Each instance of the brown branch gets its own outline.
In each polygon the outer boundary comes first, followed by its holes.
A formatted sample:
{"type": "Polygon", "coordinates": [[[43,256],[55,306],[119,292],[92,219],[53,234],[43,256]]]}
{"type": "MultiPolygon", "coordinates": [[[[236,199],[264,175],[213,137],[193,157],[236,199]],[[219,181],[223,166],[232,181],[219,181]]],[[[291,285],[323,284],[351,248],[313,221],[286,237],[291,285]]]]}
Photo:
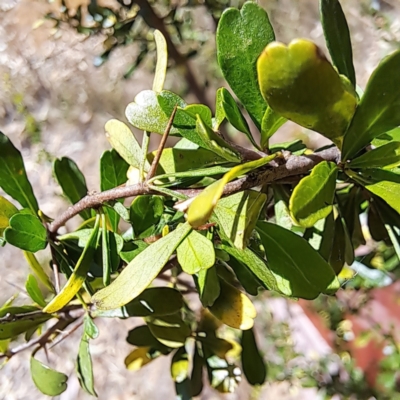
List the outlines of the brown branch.
{"type": "MultiPolygon", "coordinates": [[[[227,196],[238,192],[284,179],[288,177],[305,174],[316,165],[323,161],[329,161],[338,163],[340,158],[340,151],[335,147],[334,147],[309,155],[297,156],[296,155],[284,154],[283,165],[277,165],[276,161],[258,171],[252,172],[244,177],[227,184],[224,189],[223,196],[227,196]]],[[[114,201],[118,199],[146,194],[153,194],[158,192],[153,188],[149,188],[145,182],[125,187],[119,187],[102,192],[86,196],[77,203],[69,208],[51,223],[48,229],[51,234],[55,235],[60,227],[64,225],[67,221],[86,209],[91,208],[96,208],[109,201],[114,201]]],[[[190,197],[198,195],[203,189],[175,189],[175,191],[190,197]]]]}
{"type": "Polygon", "coordinates": [[[164,23],[163,19],[158,16],[147,0],[137,0],[133,1],[140,7],[140,14],[148,26],[152,28],[157,29],[162,33],[165,38],[167,45],[169,55],[175,62],[177,66],[182,66],[185,70],[184,75],[190,89],[202,104],[208,104],[208,102],[204,90],[200,87],[186,58],[179,51],[173,41],[164,23]]]}
{"type": "Polygon", "coordinates": [[[173,124],[177,109],[177,105],[175,105],[169,120],[166,128],[160,142],[156,153],[149,170],[146,177],[146,181],[147,181],[154,177],[156,173],[159,162],[166,143],[168,137],[173,124]]]}
{"type": "Polygon", "coordinates": [[[75,313],[80,315],[71,315],[69,311],[64,311],[60,316],[61,318],[45,332],[40,336],[26,343],[16,347],[14,349],[10,349],[3,353],[0,353],[0,358],[10,358],[19,353],[37,345],[39,346],[38,349],[45,346],[51,339],[51,336],[54,334],[58,335],[67,327],[72,323],[82,316],[85,312],[84,308],[80,308],[79,313],[77,309],[75,313]]]}

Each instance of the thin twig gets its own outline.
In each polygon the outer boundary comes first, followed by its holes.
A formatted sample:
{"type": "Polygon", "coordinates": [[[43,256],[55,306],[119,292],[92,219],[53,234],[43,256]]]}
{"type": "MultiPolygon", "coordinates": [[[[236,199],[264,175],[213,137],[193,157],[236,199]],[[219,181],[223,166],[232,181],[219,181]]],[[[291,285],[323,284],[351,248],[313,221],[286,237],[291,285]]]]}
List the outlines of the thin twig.
{"type": "MultiPolygon", "coordinates": [[[[267,184],[293,176],[306,174],[316,165],[323,161],[329,161],[338,163],[340,158],[340,152],[336,147],[332,147],[313,154],[300,156],[292,155],[285,155],[282,165],[273,166],[269,165],[249,174],[244,177],[231,182],[226,185],[223,192],[223,196],[228,196],[238,192],[267,184]]],[[[119,187],[102,192],[88,195],[69,208],[51,223],[48,229],[51,234],[55,235],[60,227],[64,225],[67,221],[86,209],[91,208],[97,208],[106,202],[124,198],[146,194],[153,194],[158,192],[144,183],[140,183],[131,186],[119,187]]],[[[175,189],[175,191],[189,197],[194,197],[203,191],[203,189],[175,189]]]]}
{"type": "Polygon", "coordinates": [[[61,332],[64,329],[69,325],[76,320],[76,318],[70,317],[65,319],[61,319],[58,321],[39,337],[32,340],[26,343],[16,347],[14,349],[10,349],[3,353],[0,353],[0,358],[7,358],[9,359],[15,355],[34,346],[39,345],[39,348],[45,346],[49,341],[51,336],[59,331],[61,332]]]}
{"type": "Polygon", "coordinates": [[[60,291],[60,286],[59,267],[57,261],[55,252],[53,246],[50,245],[52,260],[52,266],[54,278],[54,282],[56,294],[58,294],[60,291]]]}
{"type": "Polygon", "coordinates": [[[84,321],[83,315],[78,321],[70,330],[66,331],[60,331],[59,338],[58,340],[53,342],[53,344],[49,347],[49,351],[50,350],[57,345],[63,341],[69,336],[74,333],[77,329],[83,325],[84,321]]]}
{"type": "Polygon", "coordinates": [[[175,105],[169,120],[166,128],[159,144],[159,146],[156,153],[149,170],[146,177],[146,181],[147,181],[154,177],[156,173],[159,162],[166,143],[168,137],[173,124],[174,119],[177,111],[177,105],[175,105]]]}

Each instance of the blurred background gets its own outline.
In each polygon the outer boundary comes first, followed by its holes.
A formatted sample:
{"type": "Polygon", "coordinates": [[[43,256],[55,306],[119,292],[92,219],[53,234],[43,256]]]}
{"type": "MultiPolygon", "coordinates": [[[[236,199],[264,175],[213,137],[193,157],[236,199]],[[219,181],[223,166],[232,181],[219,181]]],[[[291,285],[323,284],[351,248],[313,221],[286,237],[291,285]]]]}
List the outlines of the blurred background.
{"type": "MultiPolygon", "coordinates": [[[[52,160],[67,155],[77,163],[85,175],[90,190],[99,190],[99,160],[102,152],[110,147],[104,133],[104,123],[111,118],[125,120],[125,107],[142,90],[151,88],[155,63],[154,28],[161,30],[169,42],[170,64],[165,87],[184,97],[188,103],[203,102],[214,108],[216,88],[226,85],[216,63],[215,30],[222,11],[229,6],[241,7],[243,0],[143,0],[137,1],[91,0],[0,0],[0,128],[23,154],[28,175],[44,213],[54,217],[68,206],[52,176],[52,160]]],[[[319,399],[328,398],[371,399],[397,399],[400,383],[396,372],[400,369],[400,357],[396,336],[398,289],[381,270],[374,269],[379,275],[359,272],[361,283],[333,298],[321,298],[312,304],[291,302],[265,295],[258,300],[257,330],[259,343],[269,366],[268,383],[256,390],[243,381],[235,394],[221,395],[210,389],[204,391],[201,399],[319,399]]],[[[90,344],[94,361],[95,385],[100,399],[174,399],[173,384],[169,377],[169,360],[161,357],[138,372],[125,371],[123,360],[131,348],[125,341],[126,332],[141,321],[99,321],[100,337],[90,344]]],[[[400,0],[341,0],[350,27],[358,84],[363,88],[381,58],[400,47],[400,0]]],[[[309,38],[326,50],[319,17],[318,0],[258,0],[259,4],[267,10],[279,41],[287,42],[297,37],[309,38]]],[[[28,354],[19,354],[0,370],[0,400],[43,399],[30,380],[28,354]]],[[[0,249],[0,304],[19,291],[21,302],[25,300],[23,288],[28,267],[18,249],[7,247],[0,249]]],[[[80,334],[76,332],[51,352],[50,362],[53,367],[74,376],[74,365],[80,334]]],[[[318,135],[288,122],[272,139],[280,142],[299,136],[315,148],[323,143],[318,135]]],[[[80,390],[76,377],[71,377],[67,391],[59,399],[90,399],[80,390]]],[[[43,262],[48,261],[48,253],[39,255],[43,262]]],[[[234,140],[236,133],[228,131],[234,140]]]]}

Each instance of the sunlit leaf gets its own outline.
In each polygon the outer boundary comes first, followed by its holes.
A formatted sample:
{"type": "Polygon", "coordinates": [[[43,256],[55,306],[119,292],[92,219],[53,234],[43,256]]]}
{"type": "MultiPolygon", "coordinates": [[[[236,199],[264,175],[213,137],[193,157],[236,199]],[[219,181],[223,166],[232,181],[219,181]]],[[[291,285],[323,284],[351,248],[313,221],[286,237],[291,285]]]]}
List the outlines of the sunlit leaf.
{"type": "Polygon", "coordinates": [[[153,84],[153,91],[160,92],[163,88],[164,82],[166,77],[168,58],[167,44],[165,38],[161,32],[157,28],[154,32],[154,36],[156,44],[157,52],[157,60],[154,79],[153,84]]]}
{"type": "Polygon", "coordinates": [[[354,113],[357,103],[357,98],[350,84],[344,81],[314,43],[304,39],[295,39],[287,46],[278,42],[273,42],[264,49],[257,62],[258,76],[262,93],[271,108],[280,115],[304,127],[317,131],[333,141],[337,145],[341,147],[343,136],[354,113]]]}
{"type": "Polygon", "coordinates": [[[264,247],[269,268],[276,274],[283,278],[283,282],[279,285],[279,289],[288,296],[299,297],[307,299],[312,299],[316,297],[321,293],[334,293],[339,287],[339,283],[332,268],[311,246],[306,240],[294,233],[277,225],[260,221],[257,224],[257,229],[264,247]]]}
{"type": "Polygon", "coordinates": [[[275,36],[266,11],[254,2],[246,2],[240,11],[235,8],[228,8],[222,15],[218,25],[216,36],[218,63],[226,80],[240,101],[246,109],[259,130],[261,129],[261,122],[267,106],[260,92],[257,76],[256,67],[257,58],[268,43],[274,40],[275,36]]]}
{"type": "Polygon", "coordinates": [[[367,152],[356,158],[350,161],[347,165],[351,168],[362,169],[379,168],[383,167],[388,168],[392,168],[396,167],[400,165],[400,142],[390,142],[377,148],[367,152]]]}
{"type": "Polygon", "coordinates": [[[167,262],[174,251],[184,238],[188,235],[191,230],[190,225],[186,223],[148,247],[132,260],[112,284],[97,292],[91,299],[99,309],[116,309],[128,303],[144,291],[155,278],[167,262]]]}
{"type": "MultiPolygon", "coordinates": [[[[139,168],[142,157],[142,151],[140,146],[135,137],[127,125],[120,121],[112,119],[106,123],[105,128],[107,138],[111,145],[124,160],[130,165],[134,167],[139,168]]],[[[150,166],[147,161],[145,165],[145,170],[148,170],[150,166]]]]}
{"type": "Polygon", "coordinates": [[[166,316],[153,318],[146,318],[147,323],[150,330],[157,340],[166,346],[172,348],[178,348],[184,346],[186,339],[191,335],[191,330],[189,326],[184,322],[179,314],[174,314],[166,316]]]}
{"type": "Polygon", "coordinates": [[[55,293],[55,290],[53,285],[50,279],[39,262],[38,261],[33,253],[24,251],[23,253],[30,267],[35,274],[39,279],[51,292],[55,293]]]}
{"type": "Polygon", "coordinates": [[[65,285],[62,289],[51,301],[44,309],[43,311],[49,313],[53,313],[59,310],[69,303],[78,292],[87,278],[87,274],[96,249],[98,232],[100,223],[100,217],[97,216],[94,228],[78,261],[75,266],[75,268],[65,285]]]}
{"type": "Polygon", "coordinates": [[[219,199],[221,198],[225,184],[226,184],[238,177],[258,168],[263,166],[273,160],[277,155],[271,155],[257,160],[248,162],[234,167],[219,180],[209,186],[199,195],[194,199],[189,208],[187,214],[187,219],[191,226],[196,227],[205,224],[210,217],[219,199]]]}
{"type": "Polygon", "coordinates": [[[249,329],[253,326],[256,315],[257,314],[253,304],[247,296],[234,287],[223,280],[220,280],[220,286],[221,288],[219,296],[209,308],[213,315],[228,326],[243,330],[249,329]]]}
{"type": "Polygon", "coordinates": [[[9,221],[9,226],[4,233],[4,237],[7,242],[17,247],[30,252],[36,252],[45,248],[47,244],[47,233],[46,229],[37,217],[30,214],[14,214],[9,221]]]}
{"type": "Polygon", "coordinates": [[[202,305],[205,307],[211,306],[213,304],[220,294],[220,285],[219,280],[215,266],[205,270],[200,270],[195,280],[196,285],[202,305]]]}
{"type": "Polygon", "coordinates": [[[177,253],[178,261],[183,271],[189,274],[194,274],[198,272],[209,268],[215,264],[215,255],[213,243],[203,235],[196,231],[192,231],[177,248],[177,253]]]}
{"type": "Polygon", "coordinates": [[[0,196],[0,236],[2,236],[4,231],[9,225],[9,221],[12,216],[17,213],[18,213],[18,209],[10,202],[2,196],[0,196]]]}
{"type": "Polygon", "coordinates": [[[30,360],[30,368],[32,379],[38,389],[44,394],[50,396],[57,396],[62,393],[67,389],[67,384],[68,376],[64,374],[50,368],[44,364],[37,360],[32,356],[30,360]]]}
{"type": "Polygon", "coordinates": [[[302,179],[293,191],[289,205],[292,217],[298,224],[304,227],[311,227],[319,220],[325,218],[332,210],[336,184],[336,180],[338,169],[334,163],[324,161],[315,166],[312,170],[310,175],[302,179]]]}
{"type": "Polygon", "coordinates": [[[382,60],[369,79],[367,86],[344,138],[342,153],[342,160],[346,161],[352,158],[369,143],[375,138],[386,132],[387,132],[400,125],[400,114],[398,110],[400,106],[400,74],[398,73],[400,66],[400,49],[382,60]]]}
{"type": "Polygon", "coordinates": [[[252,135],[249,127],[236,102],[230,93],[227,89],[222,87],[223,88],[218,89],[216,95],[216,114],[217,126],[214,128],[218,129],[219,124],[226,118],[231,125],[239,131],[245,133],[250,142],[256,147],[258,147],[252,135]]]}
{"type": "Polygon", "coordinates": [[[42,307],[46,307],[46,301],[45,301],[42,293],[38,285],[38,283],[36,279],[33,275],[29,274],[26,282],[25,285],[26,290],[28,294],[35,303],[42,307]]]}
{"type": "Polygon", "coordinates": [[[252,191],[245,191],[224,198],[218,201],[214,211],[219,221],[221,227],[237,248],[244,249],[247,245],[251,235],[254,229],[259,216],[267,198],[267,196],[263,193],[252,191]]]}

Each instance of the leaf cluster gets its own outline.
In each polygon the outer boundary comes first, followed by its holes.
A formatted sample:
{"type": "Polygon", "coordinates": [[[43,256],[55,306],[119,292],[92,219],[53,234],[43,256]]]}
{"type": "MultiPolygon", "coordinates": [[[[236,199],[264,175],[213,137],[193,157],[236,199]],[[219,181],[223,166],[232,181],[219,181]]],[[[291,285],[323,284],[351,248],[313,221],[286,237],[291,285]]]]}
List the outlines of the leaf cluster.
{"type": "MultiPolygon", "coordinates": [[[[256,309],[250,297],[266,291],[289,298],[315,299],[322,294],[333,295],[350,278],[361,260],[356,260],[356,248],[370,242],[370,259],[381,252],[392,259],[390,267],[393,271],[399,264],[400,191],[399,88],[400,51],[386,57],[373,73],[363,94],[356,86],[349,31],[339,1],[321,0],[321,16],[332,64],[315,44],[305,39],[296,39],[287,46],[277,41],[267,13],[254,2],[246,2],[240,11],[229,7],[220,18],[216,36],[218,64],[233,93],[222,87],[216,93],[215,114],[205,104],[187,104],[179,95],[163,89],[167,66],[167,43],[161,32],[155,32],[158,62],[152,90],[144,90],[125,108],[128,123],[144,132],[142,145],[138,143],[127,124],[113,119],[104,126],[112,149],[105,151],[100,161],[101,193],[89,193],[84,176],[75,162],[65,157],[54,161],[53,173],[72,206],[53,221],[41,211],[27,176],[21,154],[4,134],[0,133],[0,186],[19,206],[0,196],[0,242],[22,249],[34,274],[27,277],[26,290],[34,304],[15,308],[9,301],[0,310],[0,337],[3,357],[8,359],[26,348],[34,347],[31,363],[33,381],[44,394],[57,395],[66,389],[66,375],[52,370],[34,356],[71,323],[85,326],[77,357],[77,372],[82,389],[95,396],[89,342],[98,335],[93,319],[143,317],[144,324],[128,332],[127,340],[134,348],[125,359],[126,368],[135,371],[161,355],[172,354],[171,373],[177,392],[182,398],[190,398],[202,392],[204,371],[213,387],[222,392],[233,392],[243,374],[253,386],[265,382],[267,369],[253,332],[256,309]],[[333,145],[313,151],[300,141],[270,145],[270,139],[288,119],[330,138],[333,145]],[[225,122],[244,135],[252,149],[245,149],[226,139],[219,131],[225,122]],[[54,279],[50,280],[47,267],[40,264],[34,253],[48,247],[54,279]],[[59,228],[78,213],[83,220],[77,230],[61,234],[59,228]],[[156,152],[148,152],[149,135],[162,134],[161,144],[156,152]],[[27,341],[21,350],[8,348],[10,342],[23,333],[27,341]],[[168,134],[180,138],[174,147],[165,146],[168,134]],[[202,307],[196,308],[190,297],[196,294],[202,307]],[[65,276],[67,282],[59,288],[59,272],[65,276]],[[165,287],[154,285],[155,280],[168,282],[165,287]],[[48,320],[58,320],[49,327],[48,320]]],[[[364,268],[373,268],[373,261],[364,268]]]]}

